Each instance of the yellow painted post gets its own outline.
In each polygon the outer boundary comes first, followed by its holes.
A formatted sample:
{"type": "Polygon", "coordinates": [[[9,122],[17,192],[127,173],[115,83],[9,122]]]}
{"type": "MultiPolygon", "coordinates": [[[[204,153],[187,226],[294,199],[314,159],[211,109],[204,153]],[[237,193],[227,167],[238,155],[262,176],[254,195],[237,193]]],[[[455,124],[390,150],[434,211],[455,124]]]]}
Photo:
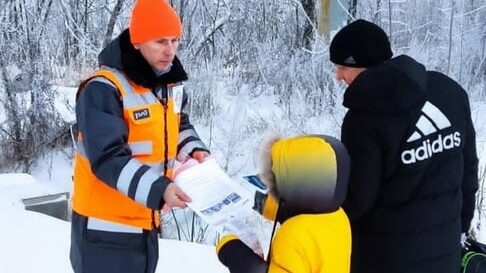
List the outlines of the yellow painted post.
{"type": "Polygon", "coordinates": [[[329,0],[321,0],[320,2],[320,6],[318,20],[318,30],[320,35],[329,38],[330,28],[329,30],[330,16],[329,9],[330,5],[329,0]]]}
{"type": "Polygon", "coordinates": [[[334,33],[346,24],[347,22],[349,11],[347,10],[349,7],[349,1],[345,0],[319,0],[318,25],[318,29],[319,35],[329,40],[331,33],[334,33]]]}

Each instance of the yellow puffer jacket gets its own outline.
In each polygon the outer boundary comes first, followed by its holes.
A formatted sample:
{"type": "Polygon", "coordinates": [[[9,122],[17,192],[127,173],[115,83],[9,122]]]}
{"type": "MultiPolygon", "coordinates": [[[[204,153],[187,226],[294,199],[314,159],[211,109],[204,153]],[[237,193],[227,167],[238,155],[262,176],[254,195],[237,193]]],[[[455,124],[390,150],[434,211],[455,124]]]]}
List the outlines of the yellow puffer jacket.
{"type": "Polygon", "coordinates": [[[339,210],[333,213],[321,214],[304,214],[293,217],[284,222],[276,234],[272,243],[271,252],[271,257],[269,271],[271,273],[289,272],[296,273],[348,273],[350,268],[351,242],[351,233],[348,219],[341,207],[339,210]]]}
{"type": "Polygon", "coordinates": [[[345,148],[338,140],[328,136],[317,136],[313,135],[273,141],[265,148],[263,157],[268,159],[259,175],[269,188],[269,195],[257,202],[255,209],[267,218],[282,223],[272,241],[268,261],[264,260],[235,236],[223,237],[217,247],[218,259],[233,273],[278,273],[282,272],[301,273],[350,273],[351,233],[349,221],[341,206],[346,195],[349,172],[349,158],[345,148]]]}
{"type": "Polygon", "coordinates": [[[351,233],[348,218],[341,208],[335,212],[324,214],[304,214],[293,217],[284,222],[276,233],[271,245],[270,261],[267,263],[245,245],[235,236],[231,235],[223,237],[217,245],[218,256],[222,263],[227,266],[231,273],[330,273],[350,273],[351,233]]]}

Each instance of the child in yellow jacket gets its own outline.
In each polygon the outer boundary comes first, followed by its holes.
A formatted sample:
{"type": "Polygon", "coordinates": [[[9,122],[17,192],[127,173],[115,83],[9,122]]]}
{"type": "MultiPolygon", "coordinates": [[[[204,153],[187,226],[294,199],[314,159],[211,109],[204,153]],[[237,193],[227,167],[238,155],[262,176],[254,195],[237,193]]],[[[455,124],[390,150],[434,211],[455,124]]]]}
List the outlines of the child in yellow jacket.
{"type": "Polygon", "coordinates": [[[271,139],[264,148],[262,153],[263,169],[259,175],[269,189],[269,194],[258,209],[264,216],[281,224],[272,241],[267,261],[255,253],[238,239],[235,235],[229,235],[222,238],[217,247],[218,258],[233,273],[278,273],[282,272],[301,273],[348,273],[350,268],[351,242],[351,233],[348,219],[341,206],[346,194],[350,162],[346,150],[340,141],[332,137],[319,135],[310,135],[283,139],[271,139]]]}

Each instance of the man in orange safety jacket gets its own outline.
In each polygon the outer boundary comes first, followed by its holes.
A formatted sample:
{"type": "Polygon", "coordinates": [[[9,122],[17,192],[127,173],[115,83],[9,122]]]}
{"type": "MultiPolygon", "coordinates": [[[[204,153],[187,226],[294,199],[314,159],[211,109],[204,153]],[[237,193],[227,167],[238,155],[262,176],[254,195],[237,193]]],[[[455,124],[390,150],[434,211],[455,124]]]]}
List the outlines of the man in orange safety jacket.
{"type": "Polygon", "coordinates": [[[94,73],[80,85],[77,96],[76,115],[79,130],[74,168],[74,184],[71,249],[70,258],[75,273],[115,272],[146,273],[155,272],[158,259],[157,231],[159,226],[158,210],[165,204],[172,207],[185,207],[190,198],[171,181],[173,166],[177,155],[188,155],[200,161],[204,160],[209,151],[201,140],[183,110],[188,99],[181,83],[187,79],[187,75],[176,55],[182,31],[180,18],[166,0],[137,0],[133,8],[129,28],[124,31],[99,54],[100,69],[94,73]]]}

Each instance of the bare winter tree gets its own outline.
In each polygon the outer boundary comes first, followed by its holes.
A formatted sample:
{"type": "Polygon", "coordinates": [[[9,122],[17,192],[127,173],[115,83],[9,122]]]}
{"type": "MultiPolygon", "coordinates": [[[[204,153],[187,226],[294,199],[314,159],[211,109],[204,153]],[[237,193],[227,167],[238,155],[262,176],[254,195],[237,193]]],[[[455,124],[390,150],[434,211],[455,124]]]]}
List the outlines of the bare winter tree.
{"type": "Polygon", "coordinates": [[[358,4],[357,0],[349,0],[349,14],[352,15],[348,17],[348,22],[351,22],[353,18],[356,18],[357,10],[357,4],[358,4]]]}
{"type": "Polygon", "coordinates": [[[45,31],[52,5],[53,0],[38,1],[33,3],[22,0],[1,2],[0,7],[3,15],[1,19],[2,36],[0,42],[0,52],[1,76],[5,92],[2,102],[6,113],[6,122],[0,125],[0,139],[2,148],[1,153],[3,160],[0,169],[16,167],[24,171],[28,171],[33,161],[42,154],[45,149],[54,145],[60,135],[60,129],[62,125],[53,104],[53,94],[48,83],[47,67],[44,61],[43,42],[45,38],[45,31]]]}
{"type": "Polygon", "coordinates": [[[303,44],[304,48],[310,49],[314,37],[315,27],[317,23],[316,18],[316,0],[301,0],[301,3],[306,16],[306,20],[302,40],[303,38],[303,44]]]}
{"type": "Polygon", "coordinates": [[[120,13],[122,9],[123,5],[125,1],[123,0],[117,0],[110,17],[107,28],[104,41],[103,43],[103,47],[107,45],[112,39],[113,32],[115,24],[120,13]]]}
{"type": "MultiPolygon", "coordinates": [[[[215,85],[223,85],[224,89],[233,96],[245,91],[249,96],[274,95],[288,114],[300,124],[299,118],[330,113],[337,104],[338,85],[333,82],[331,65],[328,60],[328,41],[314,39],[316,20],[316,0],[248,0],[244,1],[230,0],[199,1],[170,0],[183,19],[184,33],[179,54],[191,76],[187,85],[192,97],[191,104],[196,118],[204,122],[221,109],[214,93],[215,85]],[[303,113],[296,113],[295,101],[302,102],[303,113]]],[[[33,153],[22,150],[23,143],[29,139],[46,145],[56,129],[45,132],[49,126],[43,120],[59,122],[45,115],[54,113],[51,83],[75,86],[88,72],[96,68],[97,55],[104,45],[127,26],[130,10],[134,0],[0,0],[0,102],[6,110],[6,118],[0,122],[1,153],[27,165],[33,153]]],[[[447,71],[471,93],[483,94],[486,81],[486,0],[453,0],[455,8],[450,10],[450,1],[420,0],[400,0],[376,1],[339,0],[349,5],[349,14],[372,21],[384,27],[392,38],[396,54],[410,54],[425,63],[429,69],[447,71]]]]}

